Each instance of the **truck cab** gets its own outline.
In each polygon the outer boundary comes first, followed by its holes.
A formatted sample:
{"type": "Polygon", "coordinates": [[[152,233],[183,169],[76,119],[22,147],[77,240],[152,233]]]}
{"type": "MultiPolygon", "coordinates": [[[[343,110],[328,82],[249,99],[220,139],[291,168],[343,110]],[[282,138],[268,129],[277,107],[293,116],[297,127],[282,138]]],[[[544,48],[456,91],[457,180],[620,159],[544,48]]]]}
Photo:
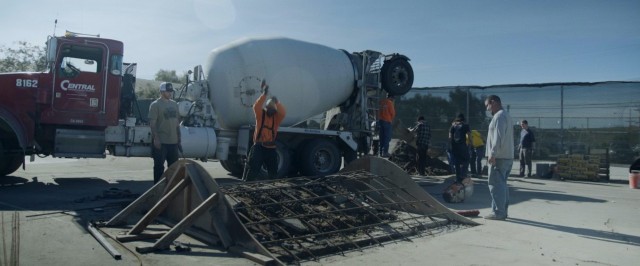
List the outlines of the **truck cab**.
{"type": "Polygon", "coordinates": [[[104,131],[106,127],[118,124],[123,71],[123,44],[119,41],[93,37],[83,37],[76,34],[48,37],[46,50],[47,70],[43,72],[0,73],[0,175],[5,175],[13,172],[23,164],[24,156],[38,154],[60,157],[105,157],[104,131]]]}

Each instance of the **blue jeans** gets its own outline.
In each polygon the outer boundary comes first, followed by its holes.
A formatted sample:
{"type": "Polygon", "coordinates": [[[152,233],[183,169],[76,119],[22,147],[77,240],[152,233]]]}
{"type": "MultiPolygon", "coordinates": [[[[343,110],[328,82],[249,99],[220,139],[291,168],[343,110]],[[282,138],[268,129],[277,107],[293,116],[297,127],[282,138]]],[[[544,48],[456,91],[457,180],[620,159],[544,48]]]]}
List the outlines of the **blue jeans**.
{"type": "Polygon", "coordinates": [[[380,150],[380,156],[387,155],[388,153],[389,148],[389,144],[391,139],[392,130],[391,123],[386,121],[380,120],[378,122],[379,128],[380,150]]]}
{"type": "Polygon", "coordinates": [[[528,176],[530,177],[532,173],[532,161],[533,149],[529,148],[521,148],[519,153],[520,167],[520,176],[524,178],[525,172],[525,168],[528,167],[528,176]]]}
{"type": "Polygon", "coordinates": [[[489,166],[488,175],[488,185],[491,197],[491,206],[494,214],[499,217],[508,217],[509,195],[507,180],[513,165],[513,159],[496,159],[495,164],[489,166]]]}
{"type": "Polygon", "coordinates": [[[481,175],[482,173],[482,160],[484,157],[485,152],[485,148],[484,146],[480,146],[476,148],[470,148],[470,160],[469,164],[470,164],[471,173],[474,174],[481,175]]]}

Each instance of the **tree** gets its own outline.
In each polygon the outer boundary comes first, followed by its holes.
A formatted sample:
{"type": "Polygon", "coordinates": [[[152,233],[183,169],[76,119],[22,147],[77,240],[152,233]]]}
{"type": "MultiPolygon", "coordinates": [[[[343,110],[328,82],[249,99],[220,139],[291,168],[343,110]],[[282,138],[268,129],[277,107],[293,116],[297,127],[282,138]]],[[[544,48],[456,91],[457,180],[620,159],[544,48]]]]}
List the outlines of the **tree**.
{"type": "Polygon", "coordinates": [[[449,95],[453,109],[452,119],[459,113],[464,114],[466,119],[466,123],[472,126],[472,128],[485,128],[488,126],[485,111],[484,98],[478,98],[472,95],[469,95],[469,115],[466,114],[467,96],[467,90],[461,89],[456,89],[449,92],[449,95]]]}
{"type": "Polygon", "coordinates": [[[0,46],[0,72],[36,71],[42,71],[46,70],[46,53],[45,48],[37,45],[33,45],[24,41],[19,41],[17,47],[13,48],[4,46],[0,46]]]}
{"type": "Polygon", "coordinates": [[[143,83],[145,84],[137,85],[138,86],[139,86],[136,91],[136,95],[138,99],[155,99],[159,98],[160,95],[158,87],[150,83],[143,83]]]}
{"type": "Polygon", "coordinates": [[[160,81],[175,83],[181,83],[183,80],[177,75],[175,70],[167,70],[161,69],[156,73],[155,78],[155,80],[160,81]]]}
{"type": "MultiPolygon", "coordinates": [[[[136,94],[138,98],[143,99],[154,99],[159,97],[160,95],[158,88],[158,84],[154,83],[145,83],[137,84],[136,94]]],[[[171,70],[159,69],[155,75],[155,81],[166,82],[170,82],[174,84],[174,88],[176,88],[178,84],[182,83],[184,80],[180,78],[177,74],[175,70],[171,70]]]]}

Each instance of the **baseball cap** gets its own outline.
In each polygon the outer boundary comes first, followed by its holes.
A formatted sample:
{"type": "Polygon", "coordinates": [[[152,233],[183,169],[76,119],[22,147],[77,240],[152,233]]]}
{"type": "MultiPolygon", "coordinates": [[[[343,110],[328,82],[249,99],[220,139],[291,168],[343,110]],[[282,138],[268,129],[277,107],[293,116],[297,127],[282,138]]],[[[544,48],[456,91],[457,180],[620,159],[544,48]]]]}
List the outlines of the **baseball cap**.
{"type": "Polygon", "coordinates": [[[160,84],[160,92],[174,92],[172,83],[168,82],[164,82],[160,84]]]}

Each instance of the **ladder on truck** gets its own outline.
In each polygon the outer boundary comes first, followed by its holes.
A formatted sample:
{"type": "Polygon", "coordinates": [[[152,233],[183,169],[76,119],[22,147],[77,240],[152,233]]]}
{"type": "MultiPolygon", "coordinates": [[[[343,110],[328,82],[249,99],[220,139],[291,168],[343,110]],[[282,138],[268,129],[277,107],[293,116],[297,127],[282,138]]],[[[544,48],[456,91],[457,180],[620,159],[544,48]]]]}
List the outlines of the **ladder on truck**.
{"type": "Polygon", "coordinates": [[[363,52],[362,71],[361,75],[362,81],[360,91],[363,102],[361,112],[365,114],[366,119],[363,120],[364,125],[360,127],[369,131],[367,132],[372,136],[377,134],[376,129],[373,125],[378,122],[378,114],[380,107],[380,101],[385,95],[381,85],[381,71],[384,61],[384,55],[379,52],[367,50],[363,52]]]}

